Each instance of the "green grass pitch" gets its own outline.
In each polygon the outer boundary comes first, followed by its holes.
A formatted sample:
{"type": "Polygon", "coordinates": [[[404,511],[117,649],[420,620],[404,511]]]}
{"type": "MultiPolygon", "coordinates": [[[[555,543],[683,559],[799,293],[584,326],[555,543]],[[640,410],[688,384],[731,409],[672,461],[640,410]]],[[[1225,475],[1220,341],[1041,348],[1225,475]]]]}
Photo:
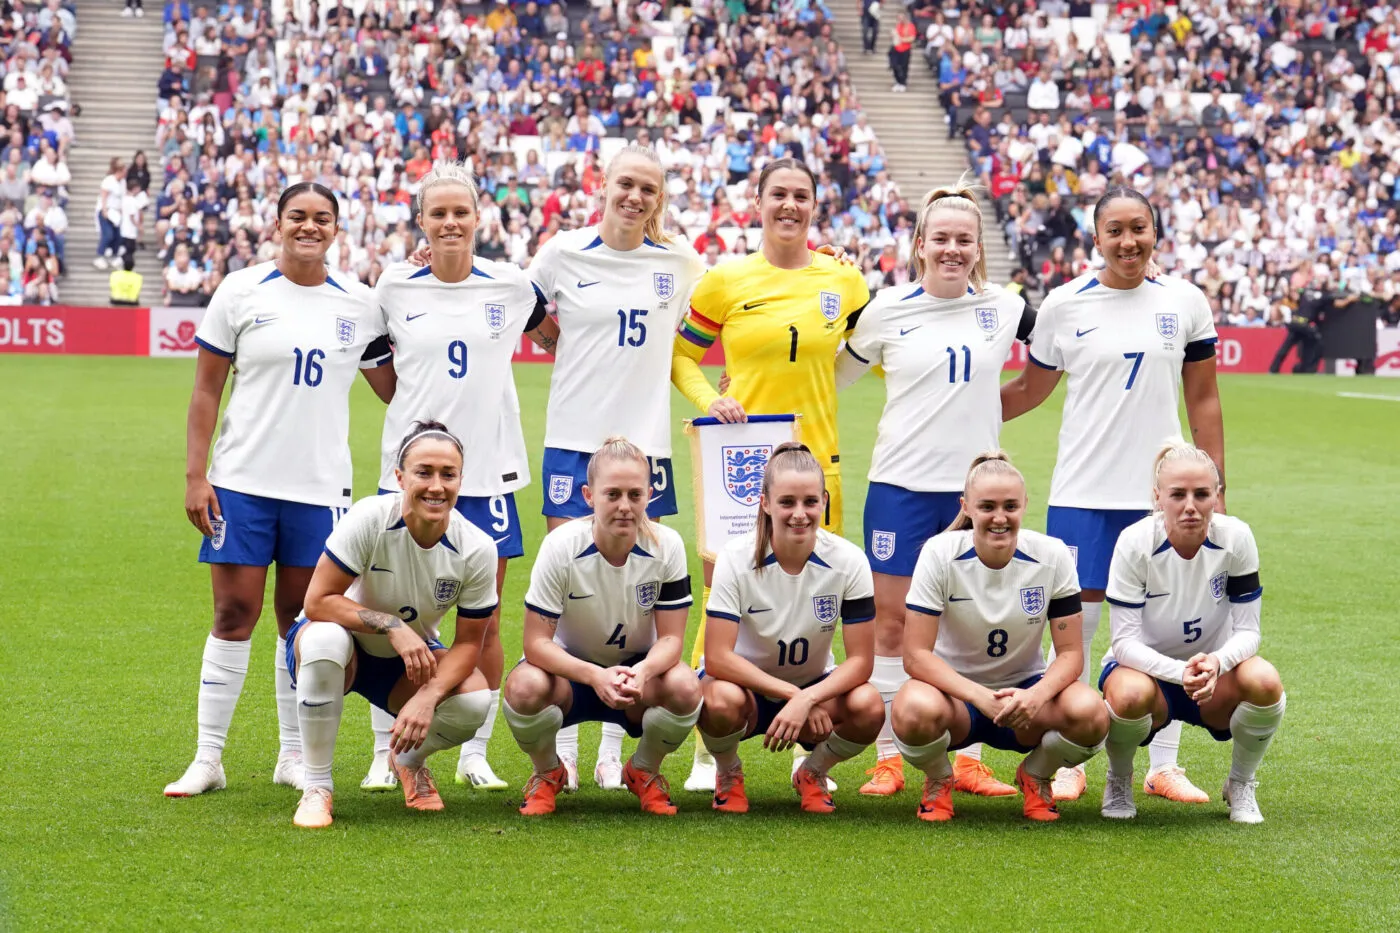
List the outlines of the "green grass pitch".
{"type": "MultiPolygon", "coordinates": [[[[630,795],[590,789],[595,727],[584,727],[584,787],[550,819],[529,822],[514,811],[529,766],[498,719],[491,758],[513,792],[479,795],[451,783],[453,754],[436,760],[447,812],[408,813],[397,794],[366,795],[357,788],[371,749],[364,701],[349,699],[337,756],[336,826],[313,834],[290,825],[297,794],[269,781],[276,750],[270,599],[226,753],[229,789],[191,800],[165,800],[160,789],[179,775],[193,753],[197,663],[211,614],[207,572],[195,561],[197,537],[181,513],[184,421],[193,368],[187,361],[9,356],[0,361],[0,676],[6,708],[0,731],[0,929],[629,929],[926,929],[956,921],[969,929],[1400,929],[1400,811],[1394,786],[1400,701],[1400,403],[1338,396],[1339,391],[1400,395],[1400,385],[1372,379],[1228,377],[1221,381],[1227,427],[1231,510],[1251,522],[1261,545],[1265,591],[1263,654],[1280,668],[1290,696],[1289,714],[1260,773],[1263,826],[1231,826],[1219,800],[1197,808],[1143,800],[1134,824],[1110,824],[1098,816],[1104,759],[1090,763],[1089,792],[1052,826],[1027,825],[1015,800],[957,799],[958,819],[937,828],[916,821],[917,782],[895,799],[863,799],[855,793],[874,754],[836,768],[838,813],[827,819],[802,816],[787,782],[789,758],[744,745],[752,813],[721,819],[704,798],[678,790],[691,756],[689,743],[666,765],[682,812],[673,820],[643,818],[630,795]]],[[[871,377],[841,398],[847,532],[858,541],[864,480],[883,392],[871,377]]],[[[1032,526],[1041,528],[1059,418],[1059,398],[1005,429],[1002,442],[1028,475],[1032,526]]],[[[374,492],[382,408],[362,383],[354,391],[353,443],[358,493],[374,492]]],[[[1194,778],[1217,798],[1229,751],[1188,728],[1181,755],[1194,778]]],[[[516,370],[533,462],[538,465],[549,368],[525,365],[516,370]]],[[[502,626],[508,656],[517,651],[527,560],[511,567],[502,626]]],[[[543,534],[537,484],[518,497],[531,550],[543,534]]],[[[690,484],[681,482],[679,528],[691,538],[690,484]]],[[[988,761],[1009,779],[1015,758],[989,750],[988,761]]],[[[687,447],[677,443],[677,475],[688,476],[687,447]]]]}

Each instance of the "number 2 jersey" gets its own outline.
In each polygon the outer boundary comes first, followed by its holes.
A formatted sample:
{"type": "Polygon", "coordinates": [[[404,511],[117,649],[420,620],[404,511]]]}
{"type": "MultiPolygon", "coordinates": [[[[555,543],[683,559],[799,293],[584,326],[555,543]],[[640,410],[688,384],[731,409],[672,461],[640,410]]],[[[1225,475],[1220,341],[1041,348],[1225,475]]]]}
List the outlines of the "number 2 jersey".
{"type": "Polygon", "coordinates": [[[613,566],[601,555],[594,542],[591,517],[571,521],[546,534],[533,566],[525,605],[556,625],[553,640],[573,656],[605,668],[619,664],[636,655],[646,653],[656,641],[655,610],[686,609],[693,603],[685,549],[678,531],[656,523],[649,523],[650,539],[640,538],[622,566],[613,566]]]}
{"type": "Polygon", "coordinates": [[[1238,518],[1214,513],[1203,547],[1187,561],[1168,542],[1162,513],[1155,513],[1126,528],[1119,537],[1113,554],[1106,594],[1110,607],[1111,648],[1104,660],[1112,660],[1166,682],[1181,683],[1186,660],[1198,653],[1217,654],[1223,674],[1257,652],[1259,646],[1262,587],[1257,546],[1250,527],[1238,518]]]}
{"type": "Polygon", "coordinates": [[[934,653],[961,675],[985,687],[996,689],[1014,686],[1046,669],[1042,645],[1046,622],[1081,612],[1080,589],[1075,563],[1067,547],[1060,539],[1022,528],[1012,560],[999,570],[985,565],[976,553],[971,530],[949,531],[930,538],[921,551],[906,599],[907,609],[940,618],[934,653]]]}
{"type": "Polygon", "coordinates": [[[1199,288],[1184,280],[1165,275],[1128,290],[1108,288],[1091,272],[1051,291],[1040,305],[1030,349],[1030,364],[1067,373],[1068,384],[1048,505],[1092,509],[1150,509],[1154,453],[1168,440],[1182,436],[1178,408],[1183,363],[1213,358],[1217,336],[1209,304],[1199,288]]]}
{"type": "Polygon", "coordinates": [[[692,291],[703,270],[703,263],[690,245],[678,240],[661,245],[648,239],[634,251],[616,251],[605,245],[597,226],[555,234],[544,244],[529,266],[528,273],[545,298],[556,303],[560,334],[549,394],[544,446],[593,454],[610,435],[624,435],[650,457],[671,457],[670,389],[672,342],[692,291]]]}
{"type": "Polygon", "coordinates": [[[233,380],[207,477],[212,485],[251,495],[327,507],[347,506],[352,496],[352,465],[349,444],[349,393],[358,370],[388,362],[389,353],[363,360],[368,345],[385,333],[369,289],[356,280],[341,281],[329,276],[324,284],[310,288],[292,283],[269,261],[230,273],[217,288],[195,336],[199,346],[232,362],[233,380]]]}
{"type": "MultiPolygon", "coordinates": [[[[341,569],[356,578],[344,595],[365,607],[397,616],[426,640],[438,639],[440,619],[455,606],[459,615],[476,619],[487,619],[497,607],[496,577],[497,551],[493,540],[453,509],[446,534],[430,548],[422,549],[411,535],[402,516],[403,492],[362,498],[341,518],[325,544],[325,554],[341,569]]],[[[386,635],[355,632],[351,633],[364,651],[379,658],[397,656],[386,635]]]]}
{"type": "Polygon", "coordinates": [[[735,652],[771,676],[804,687],[835,666],[831,648],[837,624],[859,624],[874,619],[873,575],[861,547],[819,528],[814,550],[799,575],[785,573],[771,550],[762,564],[754,565],[755,538],[751,533],[729,542],[717,556],[706,614],[739,623],[735,652]]]}

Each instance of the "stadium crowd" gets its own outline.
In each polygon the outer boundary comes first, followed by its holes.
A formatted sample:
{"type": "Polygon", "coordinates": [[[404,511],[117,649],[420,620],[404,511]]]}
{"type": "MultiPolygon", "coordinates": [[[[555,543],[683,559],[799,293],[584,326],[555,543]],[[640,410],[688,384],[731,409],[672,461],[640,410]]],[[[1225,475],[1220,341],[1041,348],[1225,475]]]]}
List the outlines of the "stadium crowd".
{"type": "Polygon", "coordinates": [[[950,131],[965,138],[972,166],[992,193],[1011,254],[1031,279],[1052,288],[1084,272],[1092,261],[1092,202],[1111,184],[1130,184],[1148,195],[1160,214],[1162,239],[1157,258],[1167,271],[1190,278],[1207,292],[1218,322],[1246,327],[1286,323],[1303,289],[1310,287],[1385,303],[1392,318],[1400,308],[1400,228],[1395,203],[1400,194],[1396,89],[1400,86],[1400,12],[1391,5],[1226,3],[1222,0],[1122,1],[1111,5],[1050,0],[1036,4],[974,2],[949,12],[932,0],[913,0],[908,11],[922,33],[924,58],[937,80],[950,131]]]}
{"type": "MultiPolygon", "coordinates": [[[[745,3],[702,0],[668,9],[650,0],[572,4],[494,0],[485,4],[371,1],[351,6],[305,0],[213,5],[174,0],[165,6],[165,61],[157,92],[159,117],[147,224],[165,271],[165,301],[199,304],[228,272],[272,256],[276,192],[303,178],[323,182],[340,196],[345,227],[330,254],[331,266],[372,284],[387,265],[410,254],[418,241],[411,196],[436,158],[469,158],[487,196],[479,253],[524,264],[553,233],[597,220],[596,192],[608,157],[632,140],[653,145],[670,173],[670,226],[684,231],[711,265],[756,249],[758,219],[751,206],[758,171],[768,160],[790,154],[806,161],[820,177],[817,235],[860,256],[873,286],[904,279],[914,212],[888,176],[876,136],[862,116],[824,5],[814,0],[745,3]]],[[[105,185],[120,203],[140,208],[144,189],[116,164],[105,185]]],[[[97,262],[114,262],[129,227],[97,262]]]]}
{"type": "Polygon", "coordinates": [[[70,45],[76,33],[75,6],[62,0],[46,0],[41,4],[5,3],[0,12],[3,90],[0,94],[0,231],[0,304],[51,304],[57,300],[65,256],[70,174],[65,158],[74,138],[66,80],[71,59],[70,45]]]}

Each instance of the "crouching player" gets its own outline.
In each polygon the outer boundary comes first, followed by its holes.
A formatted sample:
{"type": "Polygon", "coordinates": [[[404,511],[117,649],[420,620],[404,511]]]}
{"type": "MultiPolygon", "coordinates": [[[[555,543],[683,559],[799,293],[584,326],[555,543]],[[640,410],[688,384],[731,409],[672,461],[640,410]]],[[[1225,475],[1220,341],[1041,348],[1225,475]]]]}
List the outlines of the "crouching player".
{"type": "Polygon", "coordinates": [[[1163,448],[1154,462],[1156,512],[1123,530],[1112,555],[1108,591],[1112,645],[1099,681],[1111,715],[1107,746],[1109,769],[1102,804],[1102,816],[1119,819],[1134,818],[1133,761],[1136,748],[1173,720],[1203,727],[1219,742],[1233,739],[1232,764],[1222,794],[1233,822],[1258,823],[1263,819],[1255,798],[1255,772],[1284,715],[1286,698],[1278,671],[1256,653],[1260,644],[1261,588],[1257,546],[1249,526],[1237,518],[1215,512],[1221,483],[1214,462],[1204,451],[1179,441],[1163,448]]]}
{"type": "Polygon", "coordinates": [[[1050,784],[1057,769],[1083,764],[1100,749],[1108,729],[1107,709],[1091,688],[1077,680],[1083,664],[1080,592],[1074,561],[1062,541],[1021,527],[1026,501],[1024,479],[1004,454],[978,456],[966,478],[960,516],[950,531],[930,539],[920,553],[908,595],[903,657],[911,679],[898,692],[892,710],[894,734],[904,759],[927,774],[918,816],[927,822],[951,820],[954,777],[946,752],[978,741],[996,748],[1028,753],[1016,771],[1025,817],[1044,822],[1059,818],[1050,784]],[[1056,657],[1047,669],[1042,651],[1042,634],[1048,623],[1056,657]]]}
{"type": "Polygon", "coordinates": [[[798,742],[812,752],[793,773],[792,782],[805,812],[830,813],[835,809],[825,779],[830,766],[857,755],[875,740],[885,718],[880,693],[868,683],[874,662],[874,626],[864,624],[874,619],[874,591],[870,567],[859,547],[821,528],[828,499],[822,467],[804,444],[780,444],[765,469],[755,535],[734,540],[717,557],[707,612],[705,637],[704,706],[698,726],[717,767],[713,809],[739,814],[749,810],[737,747],[743,739],[761,734],[769,751],[785,751],[798,742]],[[839,619],[847,658],[836,666],[830,648],[839,619]]]}
{"type": "Polygon", "coordinates": [[[521,813],[532,817],[554,812],[556,796],[567,784],[567,771],[557,754],[556,737],[561,727],[588,721],[614,723],[640,739],[635,752],[623,768],[623,783],[639,798],[643,812],[675,815],[667,783],[660,773],[661,760],[684,741],[700,713],[701,691],[695,673],[680,661],[686,622],[692,599],[684,545],[677,531],[648,521],[646,511],[651,493],[651,465],[641,449],[621,437],[610,437],[590,459],[582,492],[593,516],[567,522],[546,535],[534,564],[527,593],[523,640],[524,658],[509,674],[504,685],[503,713],[518,743],[535,767],[526,787],[521,813]]]}
{"type": "Polygon", "coordinates": [[[491,697],[478,663],[484,629],[497,604],[495,544],[454,509],[463,465],[462,445],[439,422],[416,423],[398,451],[396,476],[402,492],[363,499],[350,509],[331,533],[307,591],[304,612],[288,633],[288,664],[295,681],[307,784],[293,822],[314,829],[332,824],[332,763],[345,693],[352,690],[395,717],[389,760],[411,809],[440,810],[444,807],[425,763],[428,755],[469,741],[485,720],[491,697]],[[457,628],[452,647],[446,650],[438,639],[439,620],[455,605],[457,628]]]}

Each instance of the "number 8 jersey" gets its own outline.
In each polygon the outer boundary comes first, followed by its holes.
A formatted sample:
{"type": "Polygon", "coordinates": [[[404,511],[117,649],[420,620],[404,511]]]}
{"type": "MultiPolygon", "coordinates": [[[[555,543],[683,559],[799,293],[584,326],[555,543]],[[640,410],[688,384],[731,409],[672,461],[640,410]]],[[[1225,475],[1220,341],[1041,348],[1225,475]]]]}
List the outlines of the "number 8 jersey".
{"type": "Polygon", "coordinates": [[[873,578],[862,548],[824,530],[818,530],[816,545],[801,573],[794,576],[783,571],[772,551],[758,567],[754,562],[755,538],[750,534],[731,541],[717,556],[707,614],[739,623],[736,653],[770,675],[798,686],[805,686],[836,666],[831,647],[838,620],[843,624],[866,623],[874,618],[873,578]]]}
{"type": "Polygon", "coordinates": [[[1080,613],[1080,588],[1074,562],[1066,545],[1058,539],[1022,528],[1012,560],[1000,570],[986,566],[975,553],[972,530],[946,532],[928,540],[921,551],[906,599],[907,609],[940,618],[934,653],[961,675],[985,687],[996,689],[1014,686],[1046,669],[1041,638],[1049,620],[1080,613]]]}

